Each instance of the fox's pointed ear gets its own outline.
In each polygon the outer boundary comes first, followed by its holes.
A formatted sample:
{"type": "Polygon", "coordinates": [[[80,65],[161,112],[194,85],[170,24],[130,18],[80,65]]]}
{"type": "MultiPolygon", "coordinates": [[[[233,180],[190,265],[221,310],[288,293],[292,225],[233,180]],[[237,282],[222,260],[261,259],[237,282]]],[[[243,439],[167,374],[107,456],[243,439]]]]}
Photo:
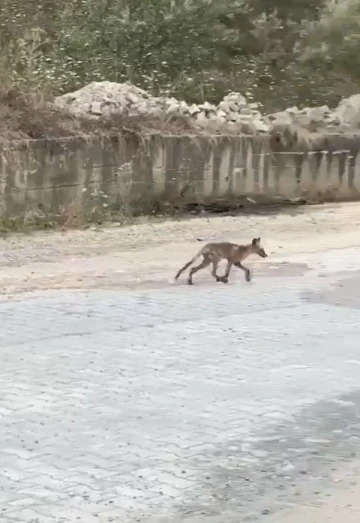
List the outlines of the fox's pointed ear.
{"type": "Polygon", "coordinates": [[[252,243],[252,245],[256,245],[258,243],[258,239],[257,238],[253,238],[252,243]]]}

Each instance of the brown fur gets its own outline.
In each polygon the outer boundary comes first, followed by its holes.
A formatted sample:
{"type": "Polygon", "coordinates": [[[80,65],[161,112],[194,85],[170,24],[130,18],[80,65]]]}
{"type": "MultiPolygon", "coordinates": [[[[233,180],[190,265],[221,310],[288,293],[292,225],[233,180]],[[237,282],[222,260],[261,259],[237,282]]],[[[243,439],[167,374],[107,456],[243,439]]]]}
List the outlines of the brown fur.
{"type": "Polygon", "coordinates": [[[228,242],[214,243],[208,243],[187,263],[179,270],[175,277],[175,281],[191,265],[202,256],[203,260],[200,264],[192,268],[189,273],[188,280],[189,285],[193,285],[192,277],[195,273],[212,264],[212,276],[219,282],[227,283],[230,272],[233,265],[238,268],[242,269],[245,273],[245,277],[246,281],[250,281],[250,270],[242,265],[242,261],[252,254],[256,254],[263,258],[268,257],[261,245],[260,238],[254,238],[250,244],[246,245],[240,245],[228,242]],[[227,266],[224,276],[220,276],[216,273],[219,262],[223,259],[227,259],[227,266]]]}

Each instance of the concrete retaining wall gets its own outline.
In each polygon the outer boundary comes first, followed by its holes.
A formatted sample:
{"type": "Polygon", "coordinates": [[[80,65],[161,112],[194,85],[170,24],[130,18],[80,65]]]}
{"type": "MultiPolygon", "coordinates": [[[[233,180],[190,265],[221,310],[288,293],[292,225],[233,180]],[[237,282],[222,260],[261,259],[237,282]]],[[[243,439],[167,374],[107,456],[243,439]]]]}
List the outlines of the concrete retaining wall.
{"type": "Polygon", "coordinates": [[[236,136],[214,137],[164,136],[154,135],[143,138],[130,135],[112,139],[46,141],[12,142],[0,144],[0,181],[1,211],[3,216],[15,216],[39,208],[57,213],[66,206],[72,205],[87,206],[90,200],[120,207],[124,205],[135,205],[146,211],[151,209],[155,202],[214,202],[219,199],[240,199],[246,195],[259,200],[302,197],[331,199],[357,199],[360,194],[360,137],[334,137],[329,143],[326,151],[296,152],[274,151],[268,137],[252,137],[236,136]]]}

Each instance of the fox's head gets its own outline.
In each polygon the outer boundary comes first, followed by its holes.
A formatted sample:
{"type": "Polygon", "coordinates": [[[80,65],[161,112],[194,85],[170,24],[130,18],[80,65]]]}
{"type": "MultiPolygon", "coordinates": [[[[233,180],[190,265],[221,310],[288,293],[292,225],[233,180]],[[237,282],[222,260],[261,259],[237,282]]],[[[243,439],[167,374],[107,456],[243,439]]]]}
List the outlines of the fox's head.
{"type": "Polygon", "coordinates": [[[254,238],[251,243],[252,251],[254,254],[258,254],[260,257],[265,258],[268,256],[265,251],[261,245],[261,239],[259,238],[254,238]]]}

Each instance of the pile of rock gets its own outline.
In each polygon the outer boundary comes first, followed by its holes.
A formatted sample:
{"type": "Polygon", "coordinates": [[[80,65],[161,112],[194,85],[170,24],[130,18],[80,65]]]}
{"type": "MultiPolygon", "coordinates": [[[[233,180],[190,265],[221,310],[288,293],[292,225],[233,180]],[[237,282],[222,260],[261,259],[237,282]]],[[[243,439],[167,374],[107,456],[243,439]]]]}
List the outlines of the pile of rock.
{"type": "Polygon", "coordinates": [[[75,115],[96,118],[107,117],[122,114],[129,116],[166,117],[179,115],[189,118],[195,125],[203,128],[220,129],[225,127],[240,131],[244,128],[254,132],[265,132],[269,131],[269,125],[262,116],[256,103],[248,103],[247,99],[239,93],[229,93],[217,106],[206,102],[202,104],[188,104],[184,101],[180,101],[172,97],[154,97],[129,83],[121,84],[105,81],[103,82],[94,82],[85,86],[77,91],[60,96],[55,99],[55,104],[58,108],[65,109],[75,115]]]}
{"type": "Polygon", "coordinates": [[[146,91],[138,88],[129,83],[120,84],[114,82],[105,81],[101,82],[93,82],[74,92],[65,94],[54,99],[54,103],[58,108],[65,109],[77,116],[89,116],[97,118],[126,112],[129,107],[143,103],[151,98],[146,91]]]}
{"type": "Polygon", "coordinates": [[[360,95],[356,95],[342,101],[336,109],[332,111],[326,106],[300,109],[293,107],[277,113],[266,115],[262,115],[259,109],[259,104],[249,102],[242,94],[233,92],[229,94],[216,106],[207,102],[200,104],[188,104],[184,101],[180,101],[172,97],[153,97],[143,90],[129,83],[93,82],[74,92],[66,94],[55,99],[56,106],[75,115],[93,118],[102,118],[121,114],[129,116],[140,116],[165,118],[173,116],[180,116],[188,118],[195,126],[214,131],[227,131],[231,129],[236,132],[268,132],[276,126],[290,126],[295,125],[314,130],[324,128],[340,130],[356,129],[360,128],[360,95]]]}
{"type": "Polygon", "coordinates": [[[296,107],[292,107],[280,112],[267,115],[266,120],[272,127],[280,124],[290,126],[294,125],[312,130],[320,130],[325,128],[329,130],[346,132],[345,131],[360,129],[360,95],[354,95],[346,99],[343,99],[333,111],[327,106],[313,107],[300,109],[296,107]]]}

